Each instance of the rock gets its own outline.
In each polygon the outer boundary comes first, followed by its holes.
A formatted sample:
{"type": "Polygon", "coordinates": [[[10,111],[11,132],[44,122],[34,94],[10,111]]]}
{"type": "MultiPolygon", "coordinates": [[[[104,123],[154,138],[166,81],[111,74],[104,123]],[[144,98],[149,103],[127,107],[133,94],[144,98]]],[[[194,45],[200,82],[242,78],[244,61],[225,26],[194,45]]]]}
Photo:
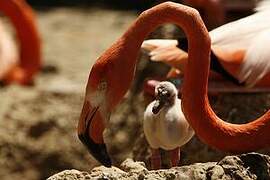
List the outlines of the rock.
{"type": "Polygon", "coordinates": [[[92,178],[101,179],[111,179],[115,180],[125,177],[127,177],[127,173],[118,168],[113,166],[114,167],[109,168],[102,166],[100,166],[95,168],[91,171],[90,175],[92,178]]]}
{"type": "Polygon", "coordinates": [[[128,172],[136,172],[136,173],[138,172],[147,170],[145,165],[144,162],[135,162],[131,159],[126,159],[121,165],[120,167],[125,171],[128,172]]]}
{"type": "Polygon", "coordinates": [[[228,156],[226,157],[217,164],[222,167],[225,172],[225,173],[229,174],[233,177],[240,177],[244,179],[270,179],[270,157],[265,155],[263,155],[256,153],[248,153],[250,154],[245,154],[238,156],[228,156]]]}
{"type": "Polygon", "coordinates": [[[111,180],[118,179],[122,180],[131,179],[156,179],[160,180],[162,179],[171,180],[175,179],[188,180],[204,180],[209,179],[216,180],[241,179],[250,180],[255,179],[266,180],[270,179],[270,158],[269,156],[257,153],[249,153],[236,156],[227,156],[218,162],[196,163],[192,165],[179,167],[175,167],[170,169],[154,170],[150,171],[145,168],[145,164],[141,162],[134,162],[133,160],[129,159],[126,160],[121,164],[120,169],[116,167],[107,168],[103,166],[97,167],[93,169],[90,173],[82,172],[75,170],[69,170],[61,172],[49,178],[48,180],[67,180],[94,179],[106,179],[111,180]]]}
{"type": "Polygon", "coordinates": [[[89,174],[86,172],[81,172],[77,170],[73,170],[75,169],[71,170],[67,170],[60,172],[62,173],[55,174],[55,175],[50,177],[50,178],[47,179],[50,180],[56,180],[60,179],[71,180],[82,180],[89,179],[91,178],[89,174]]]}

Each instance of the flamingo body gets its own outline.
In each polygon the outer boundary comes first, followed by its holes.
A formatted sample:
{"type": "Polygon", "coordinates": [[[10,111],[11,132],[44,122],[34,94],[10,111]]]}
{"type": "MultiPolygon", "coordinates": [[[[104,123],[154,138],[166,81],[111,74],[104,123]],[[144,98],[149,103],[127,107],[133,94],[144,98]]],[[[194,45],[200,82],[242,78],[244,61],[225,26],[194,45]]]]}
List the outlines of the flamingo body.
{"type": "MultiPolygon", "coordinates": [[[[270,1],[264,1],[258,5],[256,13],[247,17],[224,25],[209,32],[211,39],[211,50],[218,58],[218,60],[226,71],[228,72],[241,83],[245,83],[248,87],[257,86],[270,86],[270,50],[269,46],[265,46],[270,39],[270,24],[266,23],[270,14],[270,1]]],[[[177,48],[177,40],[146,40],[141,47],[150,51],[151,60],[156,61],[162,61],[174,67],[184,71],[185,66],[188,59],[187,53],[178,48],[177,48]]]]}
{"type": "Polygon", "coordinates": [[[181,100],[177,99],[174,106],[169,108],[170,109],[165,109],[158,114],[159,115],[154,115],[151,110],[155,102],[150,103],[145,112],[144,117],[144,131],[147,139],[151,147],[155,149],[160,148],[167,150],[171,150],[183,145],[187,143],[190,139],[194,133],[190,127],[187,121],[185,120],[184,115],[179,107],[181,104],[181,100]]]}

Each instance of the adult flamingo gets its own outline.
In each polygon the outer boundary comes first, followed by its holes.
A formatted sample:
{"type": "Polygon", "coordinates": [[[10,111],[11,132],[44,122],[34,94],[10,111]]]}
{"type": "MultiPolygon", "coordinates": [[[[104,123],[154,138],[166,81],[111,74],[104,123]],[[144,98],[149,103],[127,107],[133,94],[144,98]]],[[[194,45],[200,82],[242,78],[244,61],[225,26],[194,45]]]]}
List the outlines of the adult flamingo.
{"type": "Polygon", "coordinates": [[[156,6],[142,13],[137,19],[118,41],[111,46],[95,63],[90,73],[86,90],[86,94],[78,126],[78,134],[79,138],[97,160],[106,166],[111,166],[111,161],[108,155],[103,139],[103,132],[113,110],[121,100],[130,87],[134,75],[136,63],[141,44],[146,36],[158,26],[164,23],[174,23],[181,27],[187,35],[189,42],[189,60],[187,65],[182,94],[182,101],[183,111],[186,118],[202,141],[211,146],[227,152],[245,152],[259,149],[270,145],[270,111],[258,119],[247,124],[237,125],[228,123],[223,121],[217,117],[211,108],[208,101],[207,91],[209,68],[210,43],[210,38],[207,30],[197,11],[192,8],[171,2],[167,2],[156,6]]]}
{"type": "MultiPolygon", "coordinates": [[[[34,16],[32,9],[28,6],[24,0],[0,0],[0,11],[10,19],[12,23],[15,28],[19,43],[20,54],[18,58],[15,54],[9,54],[14,53],[15,49],[11,42],[3,43],[11,40],[6,33],[0,35],[3,39],[1,45],[1,54],[5,54],[0,58],[0,80],[6,84],[13,83],[17,83],[26,85],[32,83],[33,77],[39,70],[41,62],[41,57],[40,40],[34,16]]],[[[1,31],[4,32],[4,30],[1,31]]]]}
{"type": "MultiPolygon", "coordinates": [[[[246,83],[244,84],[250,87],[255,86],[270,86],[270,48],[264,44],[270,41],[270,23],[266,23],[270,14],[270,1],[262,1],[256,9],[256,13],[247,17],[224,25],[211,31],[210,33],[211,41],[211,69],[221,74],[226,78],[235,82],[246,83]]],[[[165,40],[160,39],[156,40],[147,40],[142,44],[142,48],[149,50],[152,61],[162,61],[178,69],[183,72],[185,71],[185,66],[188,59],[188,55],[185,51],[187,50],[187,42],[184,38],[177,42],[177,40],[165,40]]]]}

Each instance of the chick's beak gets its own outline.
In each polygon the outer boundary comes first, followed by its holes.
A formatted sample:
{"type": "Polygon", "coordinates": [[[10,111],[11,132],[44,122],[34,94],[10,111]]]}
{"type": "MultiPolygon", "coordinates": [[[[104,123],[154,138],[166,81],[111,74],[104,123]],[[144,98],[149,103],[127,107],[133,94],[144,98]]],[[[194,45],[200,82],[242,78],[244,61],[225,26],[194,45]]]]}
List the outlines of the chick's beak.
{"type": "Polygon", "coordinates": [[[85,101],[81,114],[79,121],[78,128],[78,135],[81,142],[85,145],[92,156],[98,161],[102,164],[107,167],[111,167],[112,163],[107,151],[106,145],[104,143],[103,138],[103,134],[104,128],[105,128],[103,119],[99,111],[99,107],[92,107],[89,102],[85,101]]]}
{"type": "Polygon", "coordinates": [[[157,99],[154,104],[152,108],[152,112],[155,114],[157,114],[164,105],[166,103],[160,99],[157,99]]]}
{"type": "Polygon", "coordinates": [[[152,112],[155,114],[157,114],[165,104],[168,100],[168,91],[164,90],[163,90],[159,92],[157,96],[154,104],[152,108],[152,112]]]}

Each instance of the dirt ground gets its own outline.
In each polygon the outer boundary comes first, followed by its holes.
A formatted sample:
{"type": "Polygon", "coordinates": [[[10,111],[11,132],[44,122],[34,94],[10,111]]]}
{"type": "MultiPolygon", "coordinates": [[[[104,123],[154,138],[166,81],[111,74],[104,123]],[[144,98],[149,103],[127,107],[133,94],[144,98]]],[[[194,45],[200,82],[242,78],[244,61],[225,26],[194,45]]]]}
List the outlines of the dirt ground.
{"type": "MultiPolygon", "coordinates": [[[[42,72],[37,76],[34,87],[22,87],[14,85],[0,88],[0,124],[0,177],[4,180],[18,179],[22,178],[30,180],[44,179],[55,173],[68,169],[76,169],[89,172],[98,163],[92,159],[77,137],[76,130],[77,122],[83,101],[84,91],[90,69],[97,57],[119,37],[136,17],[136,12],[130,11],[118,11],[96,7],[82,8],[70,8],[41,9],[37,11],[38,24],[42,39],[44,68],[42,72]]],[[[151,64],[145,69],[146,60],[139,64],[137,79],[133,89],[128,94],[121,105],[116,109],[111,118],[110,128],[105,134],[105,140],[108,145],[111,156],[116,164],[120,163],[127,157],[134,157],[141,160],[146,158],[147,145],[141,133],[141,118],[144,110],[143,97],[139,90],[143,78],[148,74],[153,74],[153,67],[163,71],[168,67],[151,64]],[[134,144],[141,148],[133,148],[134,144]]],[[[214,108],[219,116],[231,122],[239,122],[239,120],[251,120],[268,110],[270,106],[270,94],[254,94],[252,95],[229,95],[221,96],[211,99],[214,108]]],[[[187,145],[190,149],[183,150],[183,164],[197,162],[214,161],[226,155],[202,144],[202,143],[196,137],[187,145]]],[[[169,26],[166,31],[171,31],[169,26]]]]}

